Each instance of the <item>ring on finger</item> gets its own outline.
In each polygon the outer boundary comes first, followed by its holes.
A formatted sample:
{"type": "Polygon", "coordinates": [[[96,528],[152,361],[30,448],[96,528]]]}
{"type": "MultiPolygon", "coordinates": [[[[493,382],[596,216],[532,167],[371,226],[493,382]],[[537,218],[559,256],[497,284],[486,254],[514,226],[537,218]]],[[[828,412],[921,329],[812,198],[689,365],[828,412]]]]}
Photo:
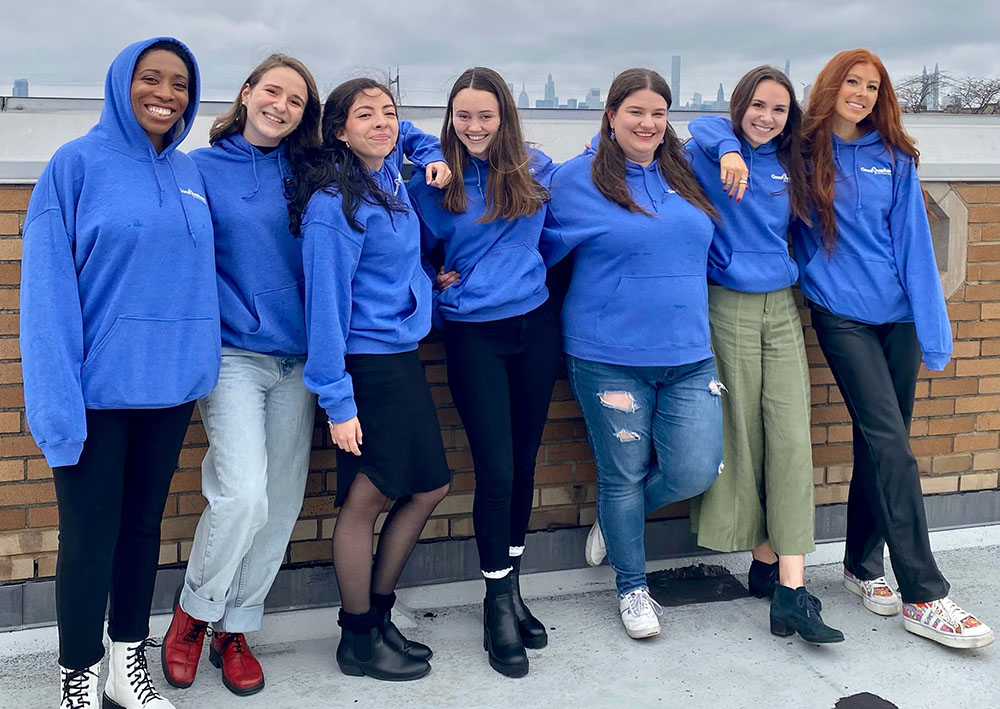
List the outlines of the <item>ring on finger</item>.
{"type": "Polygon", "coordinates": [[[740,181],[739,179],[739,184],[745,185],[749,183],[748,182],[746,179],[741,179],[740,181]]]}

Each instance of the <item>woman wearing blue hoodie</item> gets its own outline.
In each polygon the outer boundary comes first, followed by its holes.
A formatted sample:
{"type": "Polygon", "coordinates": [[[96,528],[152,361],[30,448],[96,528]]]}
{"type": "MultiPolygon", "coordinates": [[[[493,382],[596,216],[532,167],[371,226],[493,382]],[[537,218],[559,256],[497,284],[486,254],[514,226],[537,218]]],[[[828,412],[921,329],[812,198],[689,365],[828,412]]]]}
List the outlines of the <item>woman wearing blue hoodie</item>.
{"type": "Polygon", "coordinates": [[[776,68],[761,65],[747,73],[734,87],[730,104],[731,120],[718,116],[700,116],[689,123],[692,168],[719,213],[709,257],[709,309],[713,348],[720,376],[730,392],[723,400],[725,472],[692,507],[692,521],[700,545],[721,551],[753,550],[748,589],[752,595],[771,598],[771,631],[782,636],[797,631],[806,641],[823,643],[843,641],[843,634],[826,626],[819,613],[819,602],[804,589],[805,554],[815,550],[812,449],[809,423],[810,387],[801,323],[791,288],[797,279],[797,268],[789,253],[787,239],[792,218],[808,219],[808,188],[800,141],[801,113],[790,80],[776,68]],[[732,183],[727,160],[729,152],[750,163],[749,173],[732,183]]]}
{"type": "Polygon", "coordinates": [[[419,177],[411,181],[410,193],[422,222],[425,253],[442,243],[444,255],[444,282],[459,277],[435,298],[436,313],[444,322],[449,387],[467,433],[475,465],[474,527],[485,584],[484,626],[490,665],[504,675],[520,677],[529,671],[525,647],[540,648],[547,644],[546,627],[529,612],[520,595],[519,574],[533,499],[535,463],[559,362],[558,318],[548,301],[545,267],[537,248],[544,220],[551,160],[539,151],[525,147],[515,103],[502,77],[493,70],[477,66],[464,72],[451,89],[441,135],[442,149],[456,176],[443,193],[428,186],[419,177]]]}
{"type": "Polygon", "coordinates": [[[112,642],[103,706],[154,709],[174,707],[152,685],[146,663],[148,620],[159,554],[160,524],[170,482],[196,399],[212,390],[219,372],[220,344],[212,226],[201,176],[191,160],[176,149],[191,128],[198,103],[198,72],[192,53],[175,38],[156,38],[129,45],[114,59],[106,78],[104,107],[99,122],[87,135],[60,147],[38,180],[26,215],[21,293],[21,347],[27,417],[32,434],[52,468],[59,510],[60,544],[56,576],[56,604],[60,641],[61,707],[97,707],[104,615],[110,594],[108,634],[112,642]]]}
{"type": "Polygon", "coordinates": [[[902,612],[905,630],[951,647],[980,647],[993,643],[993,630],[949,599],[949,585],[937,567],[930,545],[917,464],[908,440],[920,359],[929,370],[944,370],[952,351],[951,329],[934,254],[924,199],[917,175],[918,150],[902,126],[899,105],[882,61],[864,48],[839,53],[819,72],[804,120],[804,145],[812,166],[811,198],[818,214],[810,224],[796,223],[793,241],[802,290],[812,312],[812,324],[853,421],[854,469],[849,493],[844,586],[860,597],[866,609],[884,616],[902,612]],[[887,585],[882,564],[886,544],[899,587],[899,595],[887,585]]]}
{"type": "Polygon", "coordinates": [[[191,153],[203,176],[214,225],[223,350],[218,386],[199,402],[209,448],[202,465],[202,492],[208,501],[195,534],[184,582],[178,589],[173,618],[161,651],[163,671],[170,685],[187,688],[194,681],[208,622],[214,623],[209,659],[221,669],[224,685],[239,696],[255,693],[264,687],[263,671],[248,647],[244,633],[260,629],[264,601],[281,564],[302,503],[315,421],[316,398],[301,381],[306,351],[304,295],[300,240],[290,234],[285,184],[303,157],[319,145],[320,102],[314,79],[303,63],[279,53],[268,57],[250,73],[229,110],[216,119],[209,136],[212,147],[191,153]]]}
{"type": "Polygon", "coordinates": [[[556,169],[550,184],[551,198],[540,247],[548,265],[574,252],[572,276],[562,311],[563,344],[571,386],[582,410],[598,471],[597,522],[588,541],[588,550],[603,546],[615,571],[621,619],[629,636],[640,639],[658,634],[660,607],[649,595],[645,574],[644,525],[648,511],[700,494],[716,479],[722,463],[720,384],[717,380],[709,333],[706,269],[716,213],[691,171],[685,151],[666,119],[672,95],[661,75],[646,69],[631,69],[617,75],[609,90],[596,153],[588,151],[556,169]]]}
{"type": "Polygon", "coordinates": [[[308,355],[303,378],[327,413],[331,437],[337,446],[337,504],[341,506],[333,539],[334,563],[341,599],[338,663],[344,674],[388,680],[413,680],[429,673],[430,648],[402,637],[389,618],[396,583],[428,517],[447,492],[450,478],[435,409],[417,351],[418,342],[431,328],[431,282],[421,263],[419,221],[412,211],[400,171],[404,151],[428,170],[427,177],[443,185],[450,177],[437,141],[397,117],[395,104],[387,88],[370,79],[353,79],[333,89],[324,106],[321,150],[294,177],[292,207],[293,226],[302,233],[308,355]],[[375,522],[389,499],[395,500],[382,526],[373,564],[372,551],[375,522]]]}

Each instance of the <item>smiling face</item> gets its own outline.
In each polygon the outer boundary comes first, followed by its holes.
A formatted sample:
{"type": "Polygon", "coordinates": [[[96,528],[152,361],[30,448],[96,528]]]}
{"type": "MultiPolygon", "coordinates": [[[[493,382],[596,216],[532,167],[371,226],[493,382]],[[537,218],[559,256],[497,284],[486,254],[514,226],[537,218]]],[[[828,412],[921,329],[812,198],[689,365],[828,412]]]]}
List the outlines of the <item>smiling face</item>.
{"type": "Polygon", "coordinates": [[[241,94],[241,100],[246,108],[246,119],[242,135],[251,144],[260,147],[275,147],[299,125],[306,105],[308,94],[306,82],[298,72],[286,66],[279,66],[266,71],[254,87],[245,86],[241,94]]]}
{"type": "Polygon", "coordinates": [[[779,135],[786,125],[789,113],[790,97],[788,90],[776,81],[764,80],[758,83],[748,106],[743,115],[740,125],[744,138],[754,147],[759,147],[779,135]]]}
{"type": "Polygon", "coordinates": [[[500,111],[499,102],[492,92],[473,88],[464,88],[456,94],[452,106],[452,124],[457,137],[471,155],[483,159],[487,154],[489,147],[496,137],[500,128],[500,111]]]}
{"type": "Polygon", "coordinates": [[[640,89],[628,95],[616,110],[608,110],[607,114],[610,126],[615,133],[615,138],[628,160],[645,167],[651,164],[655,156],[655,151],[663,139],[666,131],[668,110],[666,99],[659,94],[649,89],[640,89]]]}
{"type": "Polygon", "coordinates": [[[154,50],[144,55],[136,65],[133,75],[130,91],[130,102],[138,123],[146,133],[158,153],[165,147],[165,137],[182,116],[188,105],[190,77],[183,61],[178,55],[168,50],[154,50]]]}
{"type": "Polygon", "coordinates": [[[840,88],[834,108],[833,132],[843,138],[851,136],[857,137],[857,124],[870,115],[876,103],[881,82],[881,77],[875,66],[869,63],[859,63],[852,66],[840,88]]]}
{"type": "Polygon", "coordinates": [[[394,102],[386,93],[378,89],[361,90],[354,98],[345,123],[335,134],[338,139],[347,143],[352,151],[373,171],[381,168],[385,157],[393,150],[398,137],[398,119],[394,102]]]}

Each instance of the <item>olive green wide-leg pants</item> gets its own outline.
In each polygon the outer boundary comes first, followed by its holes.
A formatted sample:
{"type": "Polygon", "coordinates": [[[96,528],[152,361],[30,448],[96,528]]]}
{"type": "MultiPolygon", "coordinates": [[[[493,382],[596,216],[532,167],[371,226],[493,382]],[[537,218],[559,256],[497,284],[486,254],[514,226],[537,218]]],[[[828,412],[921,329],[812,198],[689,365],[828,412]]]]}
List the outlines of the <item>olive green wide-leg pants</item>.
{"type": "Polygon", "coordinates": [[[766,293],[741,293],[716,284],[709,287],[709,306],[712,340],[719,378],[729,391],[723,394],[724,470],[708,491],[692,505],[692,527],[701,546],[721,551],[749,550],[768,540],[778,555],[800,555],[814,551],[814,505],[810,426],[810,385],[801,324],[790,288],[766,293]]]}

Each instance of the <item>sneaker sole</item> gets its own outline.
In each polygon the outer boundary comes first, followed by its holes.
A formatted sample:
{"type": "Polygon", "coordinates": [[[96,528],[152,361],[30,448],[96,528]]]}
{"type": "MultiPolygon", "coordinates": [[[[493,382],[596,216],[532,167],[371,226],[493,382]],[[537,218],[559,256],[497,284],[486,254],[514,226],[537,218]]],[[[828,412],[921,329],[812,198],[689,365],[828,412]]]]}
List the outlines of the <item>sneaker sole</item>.
{"type": "Polygon", "coordinates": [[[845,577],[843,581],[844,588],[861,598],[863,606],[872,613],[886,617],[894,616],[901,612],[901,602],[897,597],[895,603],[880,604],[869,599],[863,592],[860,587],[845,577]]]}
{"type": "Polygon", "coordinates": [[[626,631],[629,637],[633,639],[643,639],[656,636],[660,634],[660,627],[653,628],[633,630],[626,627],[626,631]]]}
{"type": "Polygon", "coordinates": [[[988,634],[976,637],[957,635],[938,631],[904,617],[904,629],[911,633],[915,634],[948,647],[959,649],[968,649],[984,647],[992,644],[995,638],[992,629],[988,634]]]}

